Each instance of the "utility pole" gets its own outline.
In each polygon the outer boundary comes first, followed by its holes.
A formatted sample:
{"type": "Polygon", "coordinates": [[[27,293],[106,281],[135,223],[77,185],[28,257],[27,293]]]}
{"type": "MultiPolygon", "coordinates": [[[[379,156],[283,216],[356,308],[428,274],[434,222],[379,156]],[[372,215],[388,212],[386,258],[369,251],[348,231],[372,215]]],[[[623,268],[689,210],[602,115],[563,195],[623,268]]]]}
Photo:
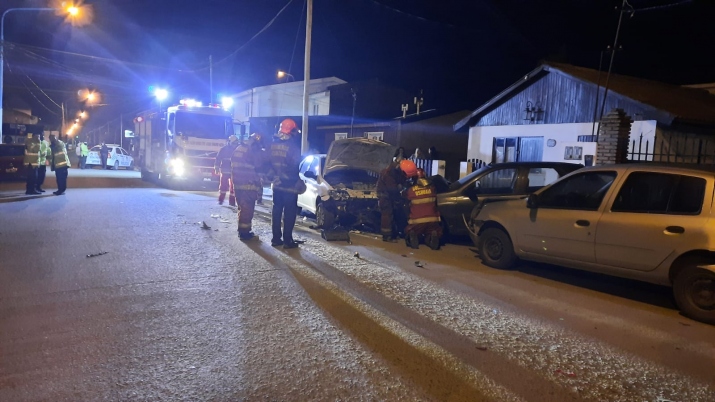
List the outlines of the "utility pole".
{"type": "Polygon", "coordinates": [[[312,20],[313,0],[307,0],[306,38],[305,49],[304,80],[303,105],[302,131],[301,148],[301,154],[307,153],[308,149],[308,121],[309,99],[310,73],[311,34],[312,32],[312,20]]]}
{"type": "Polygon", "coordinates": [[[123,114],[120,113],[120,147],[124,148],[123,147],[123,140],[124,136],[123,125],[123,114]]]}
{"type": "Polygon", "coordinates": [[[350,132],[350,136],[352,139],[353,135],[353,127],[355,114],[356,104],[357,95],[355,91],[351,87],[351,92],[353,99],[353,104],[351,120],[350,132]]]}
{"type": "Polygon", "coordinates": [[[64,133],[65,129],[65,123],[66,125],[65,118],[65,111],[64,102],[62,102],[61,105],[62,121],[59,135],[61,139],[64,133]]]}
{"type": "Polygon", "coordinates": [[[209,62],[210,82],[210,96],[209,103],[213,103],[213,70],[212,55],[210,55],[209,58],[209,62]]]}

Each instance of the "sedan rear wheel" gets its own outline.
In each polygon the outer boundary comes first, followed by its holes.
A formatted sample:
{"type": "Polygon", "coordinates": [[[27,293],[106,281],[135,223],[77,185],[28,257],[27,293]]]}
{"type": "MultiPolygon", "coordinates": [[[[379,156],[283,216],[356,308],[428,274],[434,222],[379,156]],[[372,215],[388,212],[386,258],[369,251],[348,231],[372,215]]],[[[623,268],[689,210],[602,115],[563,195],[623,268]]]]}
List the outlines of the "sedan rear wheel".
{"type": "Polygon", "coordinates": [[[712,324],[715,324],[715,272],[705,269],[692,266],[684,269],[675,277],[673,288],[674,295],[677,305],[684,314],[696,320],[712,324]]]}
{"type": "Polygon", "coordinates": [[[513,245],[507,233],[501,229],[497,228],[489,228],[479,235],[479,253],[481,258],[485,265],[501,269],[506,269],[511,268],[515,265],[517,258],[514,252],[513,245]]]}
{"type": "Polygon", "coordinates": [[[119,168],[119,161],[117,161],[119,160],[115,161],[113,166],[113,170],[118,170],[119,168]]]}

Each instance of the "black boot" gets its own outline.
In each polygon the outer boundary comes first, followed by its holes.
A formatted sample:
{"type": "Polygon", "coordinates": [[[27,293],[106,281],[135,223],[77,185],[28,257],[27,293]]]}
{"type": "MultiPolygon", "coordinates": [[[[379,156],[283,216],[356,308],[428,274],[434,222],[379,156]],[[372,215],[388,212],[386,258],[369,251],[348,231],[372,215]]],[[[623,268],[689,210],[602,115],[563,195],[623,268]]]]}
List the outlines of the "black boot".
{"type": "Polygon", "coordinates": [[[382,241],[392,243],[396,243],[397,241],[393,236],[383,235],[382,240],[382,241]]]}
{"type": "Polygon", "coordinates": [[[414,249],[418,249],[419,247],[419,238],[417,234],[415,233],[408,233],[410,234],[406,234],[405,241],[407,246],[414,249]]]}
{"type": "Polygon", "coordinates": [[[438,235],[437,231],[432,231],[427,237],[425,243],[433,250],[439,250],[440,248],[440,238],[438,235]]]}

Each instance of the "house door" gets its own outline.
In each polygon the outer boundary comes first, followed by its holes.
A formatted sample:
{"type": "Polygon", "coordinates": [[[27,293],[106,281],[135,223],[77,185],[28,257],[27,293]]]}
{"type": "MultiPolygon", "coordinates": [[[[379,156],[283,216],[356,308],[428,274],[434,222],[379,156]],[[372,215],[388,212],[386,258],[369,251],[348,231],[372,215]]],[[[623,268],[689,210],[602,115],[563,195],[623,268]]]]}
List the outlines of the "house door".
{"type": "Polygon", "coordinates": [[[492,159],[492,163],[519,162],[525,162],[534,161],[538,162],[542,161],[543,153],[543,137],[503,137],[499,138],[494,138],[493,142],[492,159]]]}

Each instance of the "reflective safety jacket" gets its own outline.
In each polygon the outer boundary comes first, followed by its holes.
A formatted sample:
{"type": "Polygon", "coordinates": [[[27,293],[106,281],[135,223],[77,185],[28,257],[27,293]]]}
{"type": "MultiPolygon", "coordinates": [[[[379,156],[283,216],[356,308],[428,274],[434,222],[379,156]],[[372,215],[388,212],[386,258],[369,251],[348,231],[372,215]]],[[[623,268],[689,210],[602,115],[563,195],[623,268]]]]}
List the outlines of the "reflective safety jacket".
{"type": "Polygon", "coordinates": [[[39,160],[39,166],[44,166],[46,165],[46,161],[51,160],[52,156],[52,153],[50,145],[47,141],[42,140],[40,143],[39,160]]]}
{"type": "Polygon", "coordinates": [[[39,156],[41,144],[39,138],[33,137],[25,139],[25,150],[23,162],[24,166],[30,165],[34,168],[39,167],[40,156],[39,156]]]}
{"type": "Polygon", "coordinates": [[[270,153],[270,157],[273,173],[273,189],[286,192],[299,193],[296,182],[300,181],[299,172],[300,156],[300,137],[296,136],[286,139],[277,139],[271,144],[270,153]]]}
{"type": "Polygon", "coordinates": [[[437,209],[436,189],[427,179],[419,178],[416,183],[405,191],[405,196],[408,200],[410,204],[409,224],[417,224],[435,222],[440,222],[440,215],[437,209]]]}
{"type": "Polygon", "coordinates": [[[230,162],[232,179],[235,190],[260,190],[260,180],[256,170],[256,166],[260,159],[260,154],[256,153],[255,149],[248,143],[244,143],[235,147],[230,157],[230,162]]]}
{"type": "Polygon", "coordinates": [[[52,158],[51,165],[53,171],[60,168],[70,167],[70,161],[66,149],[65,143],[60,140],[55,140],[55,142],[51,144],[52,154],[52,158]]]}
{"type": "Polygon", "coordinates": [[[231,161],[232,155],[237,146],[238,142],[234,141],[235,142],[230,142],[219,150],[216,157],[214,167],[214,171],[219,170],[221,174],[231,174],[232,170],[231,161]]]}
{"type": "Polygon", "coordinates": [[[88,156],[89,150],[87,144],[83,143],[81,145],[81,156],[86,157],[84,156],[88,156]]]}

